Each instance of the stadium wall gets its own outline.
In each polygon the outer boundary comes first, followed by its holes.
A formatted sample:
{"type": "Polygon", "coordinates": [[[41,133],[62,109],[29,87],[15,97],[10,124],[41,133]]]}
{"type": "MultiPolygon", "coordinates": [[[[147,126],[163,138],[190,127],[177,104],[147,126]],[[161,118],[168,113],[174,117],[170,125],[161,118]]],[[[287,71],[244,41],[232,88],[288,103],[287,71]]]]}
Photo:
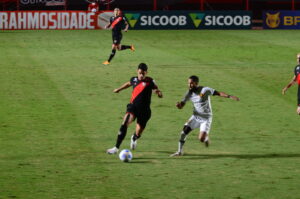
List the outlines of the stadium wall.
{"type": "Polygon", "coordinates": [[[267,11],[263,12],[263,28],[266,29],[300,29],[300,11],[291,11],[283,10],[279,10],[277,11],[267,11]]]}
{"type": "MultiPolygon", "coordinates": [[[[252,25],[252,14],[248,11],[209,11],[205,12],[183,11],[160,11],[154,12],[150,11],[138,12],[124,11],[124,15],[130,25],[130,29],[145,30],[150,29],[154,30],[163,29],[251,29],[252,25]]],[[[67,29],[71,30],[76,29],[104,29],[104,26],[108,23],[111,16],[113,16],[113,12],[109,11],[103,11],[94,13],[86,11],[8,11],[4,12],[0,12],[0,30],[22,30],[45,29],[67,29]]]]}

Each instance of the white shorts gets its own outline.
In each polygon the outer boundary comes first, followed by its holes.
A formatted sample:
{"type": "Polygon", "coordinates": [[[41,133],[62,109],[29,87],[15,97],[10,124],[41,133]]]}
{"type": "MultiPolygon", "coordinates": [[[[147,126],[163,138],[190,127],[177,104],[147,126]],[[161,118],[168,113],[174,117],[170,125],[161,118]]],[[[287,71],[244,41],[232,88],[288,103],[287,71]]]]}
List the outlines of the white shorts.
{"type": "Polygon", "coordinates": [[[192,130],[198,128],[200,128],[200,132],[206,132],[208,134],[210,130],[212,121],[212,117],[211,116],[205,117],[198,116],[194,115],[193,114],[185,125],[189,126],[192,130]]]}

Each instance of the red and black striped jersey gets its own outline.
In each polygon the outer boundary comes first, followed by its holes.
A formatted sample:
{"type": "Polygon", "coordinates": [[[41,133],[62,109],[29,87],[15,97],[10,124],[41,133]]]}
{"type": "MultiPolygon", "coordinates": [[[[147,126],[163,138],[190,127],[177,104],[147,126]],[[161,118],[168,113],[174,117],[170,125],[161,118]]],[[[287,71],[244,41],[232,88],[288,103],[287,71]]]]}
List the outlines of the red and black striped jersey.
{"type": "Polygon", "coordinates": [[[295,68],[294,73],[296,77],[296,78],[299,86],[300,84],[300,65],[297,65],[295,68]]]}
{"type": "Polygon", "coordinates": [[[130,79],[130,83],[133,88],[132,94],[131,98],[130,103],[135,105],[141,108],[150,108],[152,92],[153,91],[151,90],[158,89],[157,85],[156,85],[154,80],[150,77],[146,77],[145,79],[140,81],[138,78],[139,77],[133,77],[130,79]]]}
{"type": "Polygon", "coordinates": [[[114,17],[114,16],[110,18],[110,27],[111,27],[114,34],[122,33],[121,32],[121,30],[124,29],[126,22],[126,21],[125,17],[121,16],[114,17]]]}

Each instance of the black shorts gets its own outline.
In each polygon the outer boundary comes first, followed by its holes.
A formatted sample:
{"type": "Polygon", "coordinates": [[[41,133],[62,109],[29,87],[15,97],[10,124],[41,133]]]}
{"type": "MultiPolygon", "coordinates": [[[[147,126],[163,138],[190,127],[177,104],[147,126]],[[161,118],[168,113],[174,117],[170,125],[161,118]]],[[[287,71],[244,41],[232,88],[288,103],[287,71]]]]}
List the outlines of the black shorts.
{"type": "Polygon", "coordinates": [[[122,38],[122,34],[120,33],[114,33],[113,32],[112,37],[113,44],[118,45],[121,43],[122,38]]]}
{"type": "Polygon", "coordinates": [[[142,126],[141,127],[145,128],[148,121],[151,117],[151,111],[150,107],[148,108],[139,108],[137,107],[133,104],[128,104],[127,107],[127,113],[131,113],[132,114],[136,117],[137,121],[138,124],[142,126]]]}

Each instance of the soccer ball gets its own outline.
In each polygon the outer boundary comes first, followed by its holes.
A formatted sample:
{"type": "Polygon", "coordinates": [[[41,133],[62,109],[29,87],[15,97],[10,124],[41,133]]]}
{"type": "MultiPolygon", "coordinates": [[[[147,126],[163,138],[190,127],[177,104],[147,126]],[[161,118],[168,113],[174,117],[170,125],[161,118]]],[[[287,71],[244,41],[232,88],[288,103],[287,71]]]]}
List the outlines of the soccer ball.
{"type": "Polygon", "coordinates": [[[119,154],[119,157],[121,161],[126,162],[128,162],[132,160],[133,156],[130,150],[126,149],[122,150],[119,154]]]}

